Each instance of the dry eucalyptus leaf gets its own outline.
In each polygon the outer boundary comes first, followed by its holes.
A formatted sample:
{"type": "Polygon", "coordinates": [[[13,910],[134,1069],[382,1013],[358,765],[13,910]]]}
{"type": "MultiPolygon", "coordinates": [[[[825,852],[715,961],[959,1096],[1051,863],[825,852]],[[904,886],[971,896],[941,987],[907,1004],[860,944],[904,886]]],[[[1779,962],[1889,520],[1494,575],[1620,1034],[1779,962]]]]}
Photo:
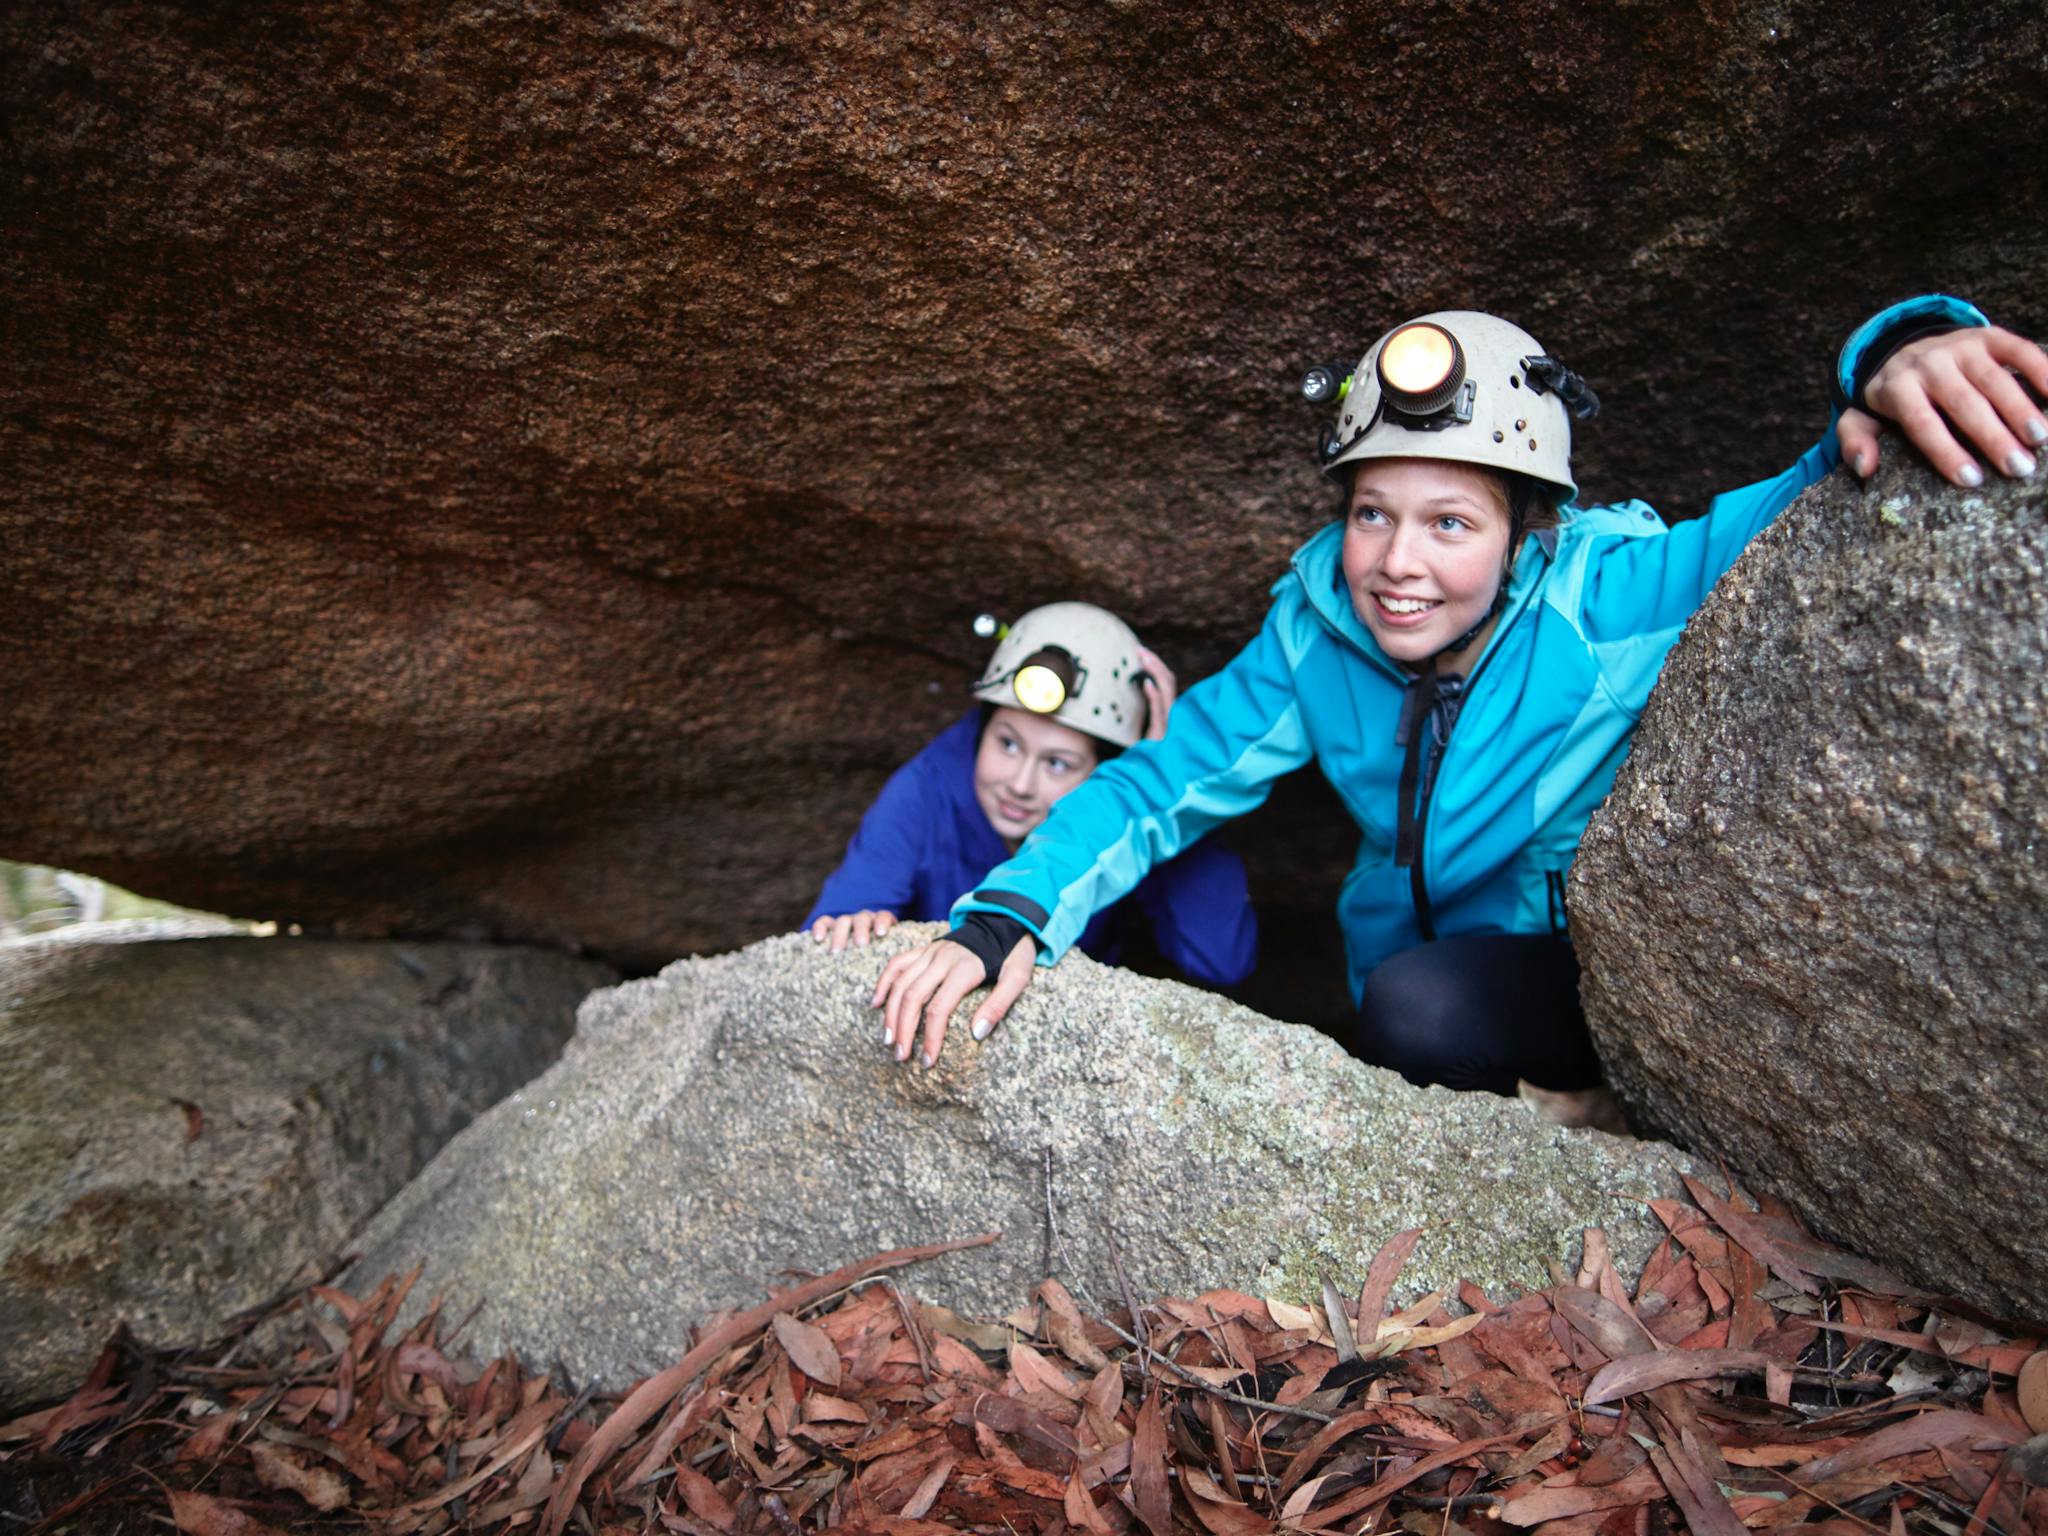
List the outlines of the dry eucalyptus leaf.
{"type": "Polygon", "coordinates": [[[2016,1396],[2019,1410],[2029,1429],[2038,1435],[2048,1433],[2048,1349],[2034,1353],[2026,1360],[2018,1372],[2016,1396]]]}
{"type": "Polygon", "coordinates": [[[807,1376],[824,1386],[837,1387],[841,1379],[841,1365],[837,1350],[823,1330],[802,1321],[787,1313],[776,1313],[772,1320],[773,1332],[792,1362],[807,1376]]]}

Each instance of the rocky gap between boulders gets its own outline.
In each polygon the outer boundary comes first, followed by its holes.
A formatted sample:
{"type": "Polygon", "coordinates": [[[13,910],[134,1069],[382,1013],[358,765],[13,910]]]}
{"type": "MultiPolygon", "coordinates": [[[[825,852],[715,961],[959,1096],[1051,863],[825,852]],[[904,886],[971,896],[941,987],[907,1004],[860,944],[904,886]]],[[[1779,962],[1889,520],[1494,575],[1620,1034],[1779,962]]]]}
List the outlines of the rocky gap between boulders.
{"type": "MultiPolygon", "coordinates": [[[[595,19],[455,4],[401,25],[287,7],[222,27],[189,6],[26,7],[0,25],[18,174],[0,189],[11,324],[0,846],[207,904],[432,950],[431,939],[504,938],[592,951],[643,975],[593,1010],[660,1040],[754,973],[767,992],[838,1018],[827,973],[799,977],[775,945],[662,972],[785,926],[904,742],[938,725],[973,661],[964,619],[1053,583],[1124,611],[1208,671],[1255,620],[1260,584],[1326,508],[1292,371],[1357,348],[1361,326],[1438,303],[1482,300],[1563,338],[1612,403],[1654,402],[1662,419],[1623,414],[1583,435],[1589,488],[1645,490],[1671,511],[1803,448],[1818,418],[1815,363],[1866,300],[1938,285],[1980,300],[1999,320],[2038,331],[2048,157],[2039,148],[2039,9],[1997,1],[1902,28],[1891,8],[1779,5],[1452,16],[1367,7],[1306,25],[1146,4],[1035,17],[1023,28],[922,9],[858,29],[741,5],[709,25],[631,0],[595,19]]],[[[1894,461],[1870,492],[1841,481],[1762,539],[1701,617],[1588,844],[1575,890],[1589,1002],[1613,1074],[1643,1121],[1728,1158],[1765,1203],[1985,1310],[2048,1313],[2039,493],[1998,484],[1962,498],[1894,461]]],[[[604,1292],[572,1320],[598,1318],[613,1378],[652,1368],[693,1322],[758,1294],[779,1270],[941,1234],[949,1184],[991,1191],[1017,1226],[1058,1208],[1159,1221],[1129,1253],[1141,1290],[1220,1284],[1229,1263],[1313,1309],[1319,1262],[1350,1282],[1390,1229],[1425,1233],[1404,1273],[1541,1286],[1537,1259],[1583,1216],[1609,1229],[1624,1277],[1663,1237],[1589,1167],[1655,1179],[1679,1156],[1534,1129],[1520,1108],[1406,1096],[1307,1036],[1077,966],[1049,990],[1058,1007],[928,1080],[812,1057],[770,1103],[820,1139],[852,1129],[829,1094],[975,1128],[906,1175],[892,1126],[868,1124],[859,1200],[809,1165],[760,1192],[810,1198],[800,1229],[720,1243],[754,1211],[693,1208],[787,1144],[747,1129],[744,1083],[705,1110],[671,1078],[636,1101],[660,1134],[612,1140],[609,1186],[632,1186],[634,1156],[718,1150],[619,1277],[645,1289],[605,1317],[604,1292]],[[1204,1037],[1225,1054],[1200,1115],[1148,1118],[1082,1051],[1060,1089],[1077,1126],[1044,1178],[1040,1045],[1106,1008],[1174,1088],[1204,1037]],[[1197,1241],[1173,1225],[1231,1158],[1315,1175],[1270,1199],[1292,1230],[1262,1230],[1229,1200],[1197,1241]],[[1545,1234],[1445,1216],[1471,1190],[1546,1157],[1545,1234]],[[1300,1095],[1285,1111],[1224,1102],[1231,1081],[1300,1095]],[[714,1272],[718,1287],[660,1310],[661,1281],[714,1272]]],[[[176,1246],[152,1176],[106,1188],[84,1154],[134,1144],[212,1197],[199,1157],[235,1141],[250,1157],[196,1242],[239,1256],[280,1242],[300,1264],[340,1244],[428,1153],[479,1116],[412,1184],[467,1190],[452,1220],[471,1280],[502,1281],[548,1339],[562,1278],[505,1262],[480,1240],[497,1223],[561,1229],[535,1208],[573,1147],[493,1175],[474,1156],[518,1118],[480,1114],[568,1031],[558,1003],[615,977],[559,955],[502,948],[473,959],[526,968],[529,1011],[459,980],[425,998],[402,959],[372,987],[292,970],[347,946],[268,950],[261,1008],[188,976],[187,1004],[130,1003],[125,1033],[150,1038],[181,1008],[197,1042],[105,1090],[19,1226],[57,1251],[0,1308],[0,1394],[84,1370],[116,1313],[162,1342],[199,1335],[253,1278],[177,1255],[138,1287],[192,1305],[59,1294],[176,1246]],[[377,1008],[451,1032],[441,1057],[333,1054],[377,1008]],[[313,1084],[239,1089],[202,1046],[302,1054],[313,1084]],[[375,1195],[345,1182],[354,1132],[390,1133],[375,1195]],[[11,1330],[29,1308],[77,1302],[39,1356],[11,1330]]],[[[1272,970],[1244,998],[1270,1015],[1342,1014],[1328,899],[1342,876],[1335,797],[1300,774],[1269,807],[1251,857],[1272,970]]],[[[1909,1452],[1919,1529],[2040,1517],[2022,1458],[1959,1441],[1909,1452]]],[[[1934,1323],[1942,1409],[1899,1420],[1994,1437],[2028,1416],[2025,1364],[1966,1381],[1984,1344],[1934,1323]]],[[[1128,1505],[1105,1483],[1055,1519],[1252,1536],[1236,1504],[1148,1466],[1128,1505]]],[[[1705,1405],[1667,1396],[1655,1470],[1682,1519],[1721,1524],[1685,1414],[1754,1406],[1746,1377],[1705,1405]]],[[[1773,1324],[1746,1308],[1772,1268],[1728,1234],[1692,1233],[1693,1279],[1729,1332],[1773,1324]]],[[[791,1535],[766,1499],[737,1508],[672,1472],[666,1530],[791,1535]]],[[[1041,1241],[977,1279],[963,1261],[917,1279],[992,1311],[1044,1278],[1041,1241]]],[[[950,1425],[960,1457],[1042,1475],[1045,1426],[950,1425]]],[[[1504,1507],[1457,1471],[1403,1517],[1440,1534],[1504,1507]]],[[[1233,1435],[1135,1398],[1098,1427],[1233,1435]]],[[[813,1400],[750,1341],[742,1375],[781,1408],[813,1400]]],[[[384,1390],[403,1348],[315,1335],[384,1390]]],[[[0,1134],[62,1103],[97,1063],[67,1060],[0,1134]]],[[[196,953],[39,955],[50,967],[181,967],[196,953]]],[[[98,1445],[114,1420],[74,1398],[51,1452],[98,1445]]],[[[207,1536],[257,1536],[220,1504],[175,1508],[207,1536]]],[[[425,1196],[397,1196],[379,1236],[429,1232],[425,1196]]],[[[527,1100],[533,1145],[585,1112],[527,1100]]],[[[430,1392],[416,1371],[383,1396],[400,1420],[430,1392]]],[[[762,1031],[760,1076],[811,1042],[762,1031]]],[[[573,1045],[564,1074],[631,1074],[573,1045]]],[[[1824,1305],[1893,1306],[1838,1282],[1824,1305]]],[[[1830,1492],[1880,1522],[1877,1491],[1830,1492]]]]}

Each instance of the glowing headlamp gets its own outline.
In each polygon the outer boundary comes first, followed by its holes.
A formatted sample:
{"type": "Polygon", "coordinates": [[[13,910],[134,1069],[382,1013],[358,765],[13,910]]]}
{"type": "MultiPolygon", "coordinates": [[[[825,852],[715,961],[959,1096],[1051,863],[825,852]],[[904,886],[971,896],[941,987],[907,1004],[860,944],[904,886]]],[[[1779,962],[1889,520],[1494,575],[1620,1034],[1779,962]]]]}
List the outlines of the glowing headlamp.
{"type": "Polygon", "coordinates": [[[1028,658],[1011,677],[1011,689],[1019,704],[1028,711],[1039,714],[1052,714],[1060,708],[1076,688],[1079,674],[1073,656],[1058,647],[1046,647],[1028,658]]]}
{"type": "Polygon", "coordinates": [[[1461,346],[1447,330],[1430,322],[1414,322],[1395,331],[1381,349],[1377,363],[1379,382],[1388,402],[1403,413],[1416,416],[1433,416],[1451,404],[1465,378],[1465,361],[1461,346]]]}

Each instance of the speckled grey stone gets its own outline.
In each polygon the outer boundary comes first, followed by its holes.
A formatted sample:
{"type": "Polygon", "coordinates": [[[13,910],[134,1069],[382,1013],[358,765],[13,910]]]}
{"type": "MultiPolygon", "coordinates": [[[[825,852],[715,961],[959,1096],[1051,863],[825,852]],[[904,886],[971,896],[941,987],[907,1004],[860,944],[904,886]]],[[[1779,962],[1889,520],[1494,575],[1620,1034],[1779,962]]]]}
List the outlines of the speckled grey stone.
{"type": "Polygon", "coordinates": [[[568,1035],[577,1001],[616,972],[547,950],[439,943],[358,943],[243,937],[165,938],[163,922],[80,925],[42,938],[0,944],[0,1407],[74,1388],[119,1322],[150,1343],[196,1343],[283,1285],[308,1278],[470,1118],[550,1062],[568,1035]]]}
{"type": "Polygon", "coordinates": [[[2048,493],[2038,480],[1960,492],[1896,458],[1868,490],[1835,476],[1797,501],[1729,572],[1671,656],[1614,792],[1586,836],[1570,885],[1590,1017],[1611,1076],[1637,1115],[1791,1201],[1817,1230],[1877,1255],[1919,1281],[2001,1311],[2048,1317],[2048,662],[2048,493]]]}
{"type": "Polygon", "coordinates": [[[1300,1300],[1317,1292],[1322,1274],[1355,1288],[1377,1246],[1404,1227],[1428,1228],[1406,1275],[1410,1293],[1468,1277],[1491,1291],[1548,1283],[1546,1260],[1567,1255],[1585,1224],[1605,1228],[1626,1265],[1646,1257],[1652,1235],[1640,1198],[1676,1187],[1671,1149],[1540,1123],[1526,1103],[1412,1087],[1304,1027],[1274,1023],[1210,993],[1101,966],[1076,953],[1040,978],[1005,1028],[983,1047],[956,1032],[934,1073],[896,1067],[866,1002],[885,954],[937,930],[912,925],[876,948],[834,957],[802,936],[781,937],[592,996],[563,1062],[459,1136],[370,1226],[361,1277],[426,1263],[420,1295],[443,1289],[458,1310],[483,1302],[468,1341],[618,1382],[672,1362],[689,1324],[717,1307],[755,1303],[791,1267],[820,1272],[882,1249],[1002,1229],[1000,1244],[919,1268],[906,1281],[922,1296],[980,1315],[1009,1311],[1048,1272],[1113,1299],[1104,1228],[1120,1243],[1133,1287],[1145,1296],[1229,1285],[1300,1300]],[[1060,1231],[1071,1265],[1047,1232],[1047,1153],[1060,1231]]]}

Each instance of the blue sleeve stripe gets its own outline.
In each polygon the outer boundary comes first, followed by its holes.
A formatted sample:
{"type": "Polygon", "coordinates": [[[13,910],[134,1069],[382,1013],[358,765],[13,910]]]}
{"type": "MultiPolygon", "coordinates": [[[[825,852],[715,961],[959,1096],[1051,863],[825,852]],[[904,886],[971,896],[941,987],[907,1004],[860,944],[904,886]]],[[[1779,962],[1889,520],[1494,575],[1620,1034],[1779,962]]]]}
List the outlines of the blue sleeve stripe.
{"type": "Polygon", "coordinates": [[[1027,897],[1011,892],[990,889],[973,892],[973,910],[1010,913],[1032,928],[1035,933],[1043,929],[1049,916],[1044,908],[1027,897]]]}
{"type": "Polygon", "coordinates": [[[1989,326],[1989,319],[1971,303],[1949,295],[1931,294],[1905,301],[1882,310],[1859,326],[1843,345],[1837,361],[1836,380],[1842,399],[1853,399],[1856,382],[1864,356],[1885,334],[1896,326],[1943,319],[1960,328],[1989,326]]]}

